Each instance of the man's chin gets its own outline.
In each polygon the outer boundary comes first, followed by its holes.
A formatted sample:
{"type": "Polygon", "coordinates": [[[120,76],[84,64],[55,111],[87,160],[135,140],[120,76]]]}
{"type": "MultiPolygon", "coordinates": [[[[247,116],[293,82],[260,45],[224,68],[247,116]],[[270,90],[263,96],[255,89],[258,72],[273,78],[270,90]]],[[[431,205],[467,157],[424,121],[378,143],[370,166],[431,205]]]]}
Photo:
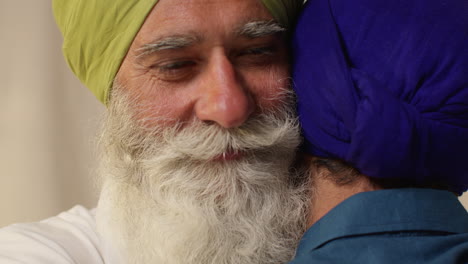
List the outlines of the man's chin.
{"type": "Polygon", "coordinates": [[[212,159],[212,161],[219,162],[225,162],[239,160],[246,156],[244,152],[233,151],[231,152],[223,152],[223,153],[216,156],[212,159]]]}
{"type": "Polygon", "coordinates": [[[244,264],[279,263],[287,262],[294,254],[296,245],[303,231],[302,214],[305,205],[301,190],[291,188],[280,174],[287,175],[287,166],[271,166],[278,173],[266,172],[263,164],[236,162],[217,162],[216,168],[205,170],[203,177],[186,175],[188,170],[203,171],[199,168],[183,169],[178,172],[158,172],[162,175],[171,173],[172,177],[161,177],[165,180],[151,183],[151,189],[121,181],[114,177],[106,179],[97,212],[98,228],[101,235],[120,252],[124,253],[127,263],[165,263],[169,264],[186,263],[208,264],[213,263],[240,263],[244,264]],[[264,180],[266,173],[277,180],[264,180]]]}

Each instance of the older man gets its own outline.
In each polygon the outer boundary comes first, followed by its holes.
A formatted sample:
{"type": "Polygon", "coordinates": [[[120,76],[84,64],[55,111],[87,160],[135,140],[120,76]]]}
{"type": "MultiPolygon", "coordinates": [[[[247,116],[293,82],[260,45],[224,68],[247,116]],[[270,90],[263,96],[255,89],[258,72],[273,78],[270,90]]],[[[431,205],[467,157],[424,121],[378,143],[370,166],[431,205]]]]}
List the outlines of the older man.
{"type": "Polygon", "coordinates": [[[134,1],[124,0],[104,1],[54,0],[54,13],[64,37],[64,53],[73,71],[110,110],[101,140],[102,150],[101,179],[103,186],[98,208],[91,212],[78,208],[39,223],[8,227],[0,232],[0,263],[165,263],[169,264],[194,263],[284,263],[291,259],[304,228],[303,214],[306,205],[303,187],[287,173],[300,139],[297,124],[291,110],[291,97],[288,88],[288,58],[284,37],[303,1],[283,0],[159,0],[134,1]]]}
{"type": "Polygon", "coordinates": [[[314,197],[308,221],[309,229],[301,241],[294,264],[322,263],[373,264],[402,263],[468,264],[468,214],[455,196],[468,189],[468,8],[466,0],[439,1],[435,0],[310,0],[305,7],[297,25],[293,43],[294,61],[294,81],[298,99],[298,111],[306,142],[304,149],[307,154],[314,197]]]}

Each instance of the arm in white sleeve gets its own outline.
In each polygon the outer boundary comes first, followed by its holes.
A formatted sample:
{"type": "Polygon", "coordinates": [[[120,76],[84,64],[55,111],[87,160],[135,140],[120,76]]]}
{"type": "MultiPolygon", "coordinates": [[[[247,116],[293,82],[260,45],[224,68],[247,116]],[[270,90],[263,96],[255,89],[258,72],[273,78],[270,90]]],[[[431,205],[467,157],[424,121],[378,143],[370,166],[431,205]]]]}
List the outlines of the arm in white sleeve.
{"type": "Polygon", "coordinates": [[[7,264],[78,264],[102,264],[104,263],[100,248],[99,238],[96,232],[95,223],[94,212],[88,210],[81,206],[75,206],[75,207],[54,217],[36,223],[16,224],[0,229],[0,264],[7,264]]]}

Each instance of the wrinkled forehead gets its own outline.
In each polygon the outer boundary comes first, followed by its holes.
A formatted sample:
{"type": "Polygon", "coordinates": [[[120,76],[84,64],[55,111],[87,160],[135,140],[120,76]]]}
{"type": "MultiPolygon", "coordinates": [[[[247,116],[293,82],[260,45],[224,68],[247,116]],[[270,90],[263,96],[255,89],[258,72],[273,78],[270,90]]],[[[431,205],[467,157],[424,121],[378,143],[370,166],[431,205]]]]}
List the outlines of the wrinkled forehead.
{"type": "Polygon", "coordinates": [[[258,22],[266,22],[273,21],[274,18],[260,0],[160,0],[150,13],[135,38],[135,42],[140,43],[147,43],[152,41],[156,37],[160,37],[172,35],[189,35],[202,37],[208,35],[215,35],[228,38],[226,37],[238,35],[249,23],[258,22]]]}

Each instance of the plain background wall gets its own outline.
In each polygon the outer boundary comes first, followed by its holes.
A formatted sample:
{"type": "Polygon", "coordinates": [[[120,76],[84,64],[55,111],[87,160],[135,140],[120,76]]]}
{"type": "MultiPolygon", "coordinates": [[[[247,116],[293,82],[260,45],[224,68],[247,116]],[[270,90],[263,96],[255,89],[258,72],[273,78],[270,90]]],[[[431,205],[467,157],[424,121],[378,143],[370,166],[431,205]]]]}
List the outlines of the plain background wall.
{"type": "Polygon", "coordinates": [[[52,16],[50,0],[26,0],[20,1],[0,0],[0,30],[1,34],[0,55],[1,60],[0,65],[0,226],[20,221],[34,221],[54,215],[79,203],[89,207],[95,207],[98,192],[93,186],[96,164],[96,156],[93,146],[95,141],[96,129],[104,108],[70,71],[61,53],[61,36],[52,16]]]}
{"type": "MultiPolygon", "coordinates": [[[[77,204],[81,204],[89,208],[95,207],[98,191],[93,185],[96,167],[95,140],[96,130],[104,108],[80,82],[72,75],[61,54],[61,37],[52,17],[50,0],[26,0],[20,1],[0,0],[0,30],[1,34],[0,61],[0,227],[15,222],[36,221],[56,214],[77,204]]],[[[468,194],[462,198],[466,208],[468,204],[468,194]]]]}

